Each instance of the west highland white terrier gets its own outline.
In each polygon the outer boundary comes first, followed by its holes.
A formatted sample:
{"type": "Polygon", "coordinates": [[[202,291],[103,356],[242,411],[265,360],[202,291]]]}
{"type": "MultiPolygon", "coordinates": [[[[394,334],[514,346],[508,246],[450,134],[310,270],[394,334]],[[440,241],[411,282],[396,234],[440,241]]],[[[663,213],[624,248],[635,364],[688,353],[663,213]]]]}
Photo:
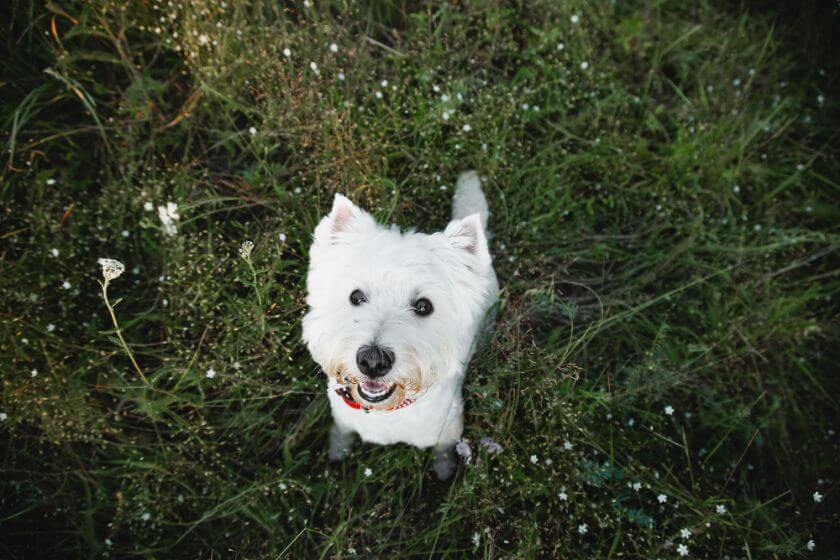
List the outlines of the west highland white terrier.
{"type": "Polygon", "coordinates": [[[450,477],[455,468],[454,446],[463,432],[462,383],[479,334],[485,329],[488,311],[498,298],[498,284],[488,247],[486,231],[489,209],[476,171],[461,173],[453,200],[452,220],[442,232],[425,234],[378,224],[372,216],[338,193],[330,212],[315,229],[307,279],[307,313],[303,320],[303,337],[313,358],[328,376],[328,393],[334,424],[331,431],[329,457],[338,461],[349,453],[357,433],[363,441],[384,445],[402,442],[421,448],[434,447],[436,453],[433,467],[440,480],[450,477]]]}

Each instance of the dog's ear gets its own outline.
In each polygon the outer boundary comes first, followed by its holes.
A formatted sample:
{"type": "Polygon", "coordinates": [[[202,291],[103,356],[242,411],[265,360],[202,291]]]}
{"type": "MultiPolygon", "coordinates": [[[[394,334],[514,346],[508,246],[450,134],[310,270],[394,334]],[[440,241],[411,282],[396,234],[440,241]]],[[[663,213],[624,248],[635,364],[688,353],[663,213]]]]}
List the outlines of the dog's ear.
{"type": "Polygon", "coordinates": [[[364,232],[375,225],[372,216],[352,203],[348,198],[341,194],[337,193],[334,199],[332,208],[329,214],[323,218],[315,230],[314,237],[315,244],[322,243],[334,244],[341,235],[345,233],[364,232]]]}
{"type": "Polygon", "coordinates": [[[453,220],[449,223],[443,233],[451,246],[467,255],[472,255],[483,265],[489,265],[491,260],[483,226],[481,221],[480,214],[476,213],[464,218],[453,220]]]}

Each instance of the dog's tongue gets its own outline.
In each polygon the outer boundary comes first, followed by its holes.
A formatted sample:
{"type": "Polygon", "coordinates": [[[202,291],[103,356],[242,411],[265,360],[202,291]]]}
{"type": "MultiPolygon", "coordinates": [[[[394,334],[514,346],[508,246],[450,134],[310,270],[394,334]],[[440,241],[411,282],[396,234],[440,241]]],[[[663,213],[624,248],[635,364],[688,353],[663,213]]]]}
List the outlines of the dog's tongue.
{"type": "Polygon", "coordinates": [[[377,381],[363,381],[360,385],[364,392],[371,396],[382,393],[386,392],[390,388],[389,384],[377,381]]]}

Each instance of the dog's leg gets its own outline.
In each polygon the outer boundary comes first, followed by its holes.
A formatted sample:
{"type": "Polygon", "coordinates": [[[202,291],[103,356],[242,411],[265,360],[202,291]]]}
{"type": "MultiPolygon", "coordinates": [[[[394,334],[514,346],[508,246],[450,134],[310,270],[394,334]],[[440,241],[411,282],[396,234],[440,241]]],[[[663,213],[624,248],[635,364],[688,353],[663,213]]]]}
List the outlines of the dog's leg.
{"type": "Polygon", "coordinates": [[[336,423],[334,423],[330,431],[329,458],[332,461],[339,461],[345,458],[351,450],[355,441],[355,435],[353,431],[345,430],[336,423]]]}
{"type": "Polygon", "coordinates": [[[439,480],[444,481],[451,477],[455,470],[457,465],[455,457],[455,442],[450,442],[443,444],[439,444],[435,446],[435,455],[433,463],[433,469],[439,480]]]}

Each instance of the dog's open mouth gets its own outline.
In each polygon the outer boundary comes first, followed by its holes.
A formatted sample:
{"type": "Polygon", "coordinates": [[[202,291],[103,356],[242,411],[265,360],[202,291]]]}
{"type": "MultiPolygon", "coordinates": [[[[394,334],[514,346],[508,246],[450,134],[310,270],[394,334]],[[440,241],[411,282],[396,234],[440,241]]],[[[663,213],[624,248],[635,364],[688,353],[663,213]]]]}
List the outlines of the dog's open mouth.
{"type": "Polygon", "coordinates": [[[357,388],[359,395],[365,400],[372,403],[376,403],[381,402],[389,398],[394,392],[396,388],[396,383],[386,383],[378,381],[363,381],[358,384],[357,388]]]}

